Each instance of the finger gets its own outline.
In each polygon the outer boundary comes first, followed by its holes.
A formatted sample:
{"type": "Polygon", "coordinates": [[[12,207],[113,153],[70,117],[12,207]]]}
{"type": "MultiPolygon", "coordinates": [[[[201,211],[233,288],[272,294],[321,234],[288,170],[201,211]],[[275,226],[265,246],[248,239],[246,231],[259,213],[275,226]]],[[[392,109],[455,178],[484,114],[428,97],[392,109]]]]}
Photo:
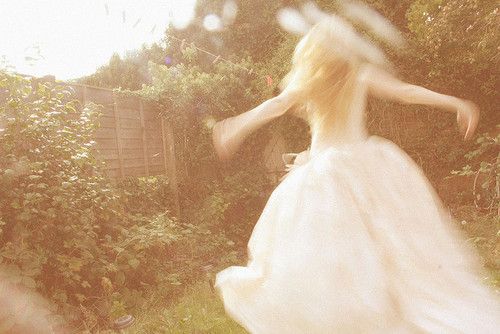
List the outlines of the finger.
{"type": "Polygon", "coordinates": [[[464,136],[464,140],[468,140],[470,138],[471,134],[470,129],[471,129],[472,121],[472,115],[468,115],[467,119],[463,119],[462,122],[461,127],[462,125],[462,132],[464,136]]]}
{"type": "Polygon", "coordinates": [[[469,140],[471,136],[471,129],[472,121],[472,117],[468,119],[467,126],[464,137],[464,140],[469,140]]]}
{"type": "Polygon", "coordinates": [[[479,117],[477,111],[474,110],[474,111],[469,119],[468,125],[467,126],[467,130],[465,134],[465,140],[468,140],[472,138],[477,127],[479,117]]]}
{"type": "Polygon", "coordinates": [[[467,122],[464,118],[460,110],[457,115],[457,123],[459,130],[459,132],[463,135],[465,135],[467,130],[467,122]]]}

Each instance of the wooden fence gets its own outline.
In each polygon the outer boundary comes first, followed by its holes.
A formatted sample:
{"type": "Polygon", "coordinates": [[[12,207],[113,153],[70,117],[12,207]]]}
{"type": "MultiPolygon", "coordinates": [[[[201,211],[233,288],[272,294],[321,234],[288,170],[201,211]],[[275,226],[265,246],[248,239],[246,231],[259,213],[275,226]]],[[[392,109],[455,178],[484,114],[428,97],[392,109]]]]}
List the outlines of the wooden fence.
{"type": "MultiPolygon", "coordinates": [[[[74,97],[80,101],[82,106],[92,102],[102,106],[102,114],[99,119],[99,127],[95,133],[94,139],[97,147],[96,158],[105,163],[105,173],[112,180],[117,180],[128,177],[152,176],[166,174],[175,200],[177,214],[179,214],[179,209],[174,144],[172,128],[163,118],[159,117],[159,111],[150,103],[138,97],[126,97],[117,95],[113,90],[85,85],[60,82],[58,80],[57,84],[68,86],[74,93],[74,97]]],[[[30,76],[22,75],[31,78],[33,83],[50,81],[54,82],[54,77],[34,78],[30,76]]],[[[0,90],[0,97],[4,93],[0,90]]]]}
{"type": "Polygon", "coordinates": [[[74,84],[66,84],[74,90],[76,98],[81,101],[82,107],[91,102],[102,106],[98,129],[95,133],[94,139],[97,147],[97,158],[105,162],[105,172],[110,179],[121,179],[127,177],[151,176],[163,174],[167,175],[175,203],[177,216],[180,212],[178,195],[173,134],[171,126],[163,118],[159,117],[159,111],[150,103],[138,97],[126,96],[120,96],[111,90],[86,85],[74,84]]]}
{"type": "Polygon", "coordinates": [[[102,114],[99,120],[99,127],[95,134],[95,140],[97,144],[98,156],[106,165],[106,172],[109,177],[114,179],[132,176],[148,176],[168,173],[169,169],[166,156],[170,152],[164,139],[165,137],[166,126],[158,116],[158,111],[150,104],[137,97],[120,97],[111,90],[82,85],[69,84],[75,92],[75,96],[83,105],[92,102],[102,106],[102,114]]]}

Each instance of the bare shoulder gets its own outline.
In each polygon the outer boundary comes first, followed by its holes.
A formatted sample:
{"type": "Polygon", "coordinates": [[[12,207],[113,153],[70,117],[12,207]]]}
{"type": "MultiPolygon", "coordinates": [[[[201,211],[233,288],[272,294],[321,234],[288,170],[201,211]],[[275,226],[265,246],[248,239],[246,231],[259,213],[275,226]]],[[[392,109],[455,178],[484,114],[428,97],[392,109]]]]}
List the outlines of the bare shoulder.
{"type": "Polygon", "coordinates": [[[381,68],[368,63],[361,65],[359,73],[359,80],[360,80],[366,83],[373,83],[380,82],[381,79],[385,81],[389,80],[394,82],[395,81],[400,81],[389,71],[381,68]]]}
{"type": "Polygon", "coordinates": [[[362,65],[359,78],[366,87],[370,93],[378,97],[390,99],[394,99],[404,101],[411,92],[414,86],[407,83],[401,80],[388,70],[370,64],[362,65]]]}

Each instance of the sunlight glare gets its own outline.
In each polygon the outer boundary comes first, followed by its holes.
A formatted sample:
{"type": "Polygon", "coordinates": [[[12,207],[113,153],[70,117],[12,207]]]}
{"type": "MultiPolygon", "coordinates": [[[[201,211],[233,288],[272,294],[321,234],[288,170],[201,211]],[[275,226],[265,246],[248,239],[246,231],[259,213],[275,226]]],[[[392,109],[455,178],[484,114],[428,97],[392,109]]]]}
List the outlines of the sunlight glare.
{"type": "Polygon", "coordinates": [[[229,1],[226,1],[223,7],[222,15],[222,19],[223,23],[227,26],[233,24],[235,20],[237,15],[238,7],[235,1],[231,0],[227,0],[229,1]]]}
{"type": "Polygon", "coordinates": [[[222,28],[222,22],[218,15],[212,14],[208,14],[210,15],[205,16],[203,23],[204,28],[208,31],[220,31],[222,28]]]}
{"type": "Polygon", "coordinates": [[[73,0],[62,1],[44,0],[6,0],[0,2],[0,38],[2,45],[0,56],[4,56],[6,64],[12,66],[16,72],[38,76],[55,75],[57,79],[64,80],[80,77],[94,73],[98,67],[107,63],[112,55],[116,53],[123,57],[127,51],[140,49],[142,45],[161,41],[170,22],[178,29],[186,28],[194,18],[196,0],[151,0],[144,2],[133,0],[89,0],[85,1],[73,0]]]}
{"type": "Polygon", "coordinates": [[[173,26],[178,29],[183,29],[187,28],[194,18],[195,14],[195,10],[196,0],[187,0],[179,1],[172,0],[168,2],[170,2],[173,10],[172,21],[173,26]]]}
{"type": "Polygon", "coordinates": [[[304,19],[300,13],[296,10],[291,8],[283,8],[278,12],[277,17],[278,21],[282,28],[292,33],[301,35],[305,35],[308,31],[310,27],[308,23],[304,19]]]}

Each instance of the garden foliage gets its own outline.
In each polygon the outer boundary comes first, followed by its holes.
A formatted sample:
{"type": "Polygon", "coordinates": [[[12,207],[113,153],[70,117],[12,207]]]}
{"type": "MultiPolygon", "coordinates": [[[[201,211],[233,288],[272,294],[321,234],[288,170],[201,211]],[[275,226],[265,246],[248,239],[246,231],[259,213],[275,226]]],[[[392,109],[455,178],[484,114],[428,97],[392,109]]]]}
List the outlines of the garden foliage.
{"type": "MultiPolygon", "coordinates": [[[[107,180],[95,155],[94,131],[98,127],[99,105],[80,106],[66,86],[40,81],[32,81],[11,73],[0,72],[0,266],[4,279],[39,291],[57,305],[58,311],[72,319],[83,319],[88,329],[140,305],[148,289],[174,294],[178,287],[197,278],[207,266],[218,267],[228,253],[236,261],[234,250],[244,251],[247,238],[276,182],[264,167],[263,153],[272,135],[277,133],[285,138],[288,152],[299,152],[308,146],[308,129],[301,120],[288,115],[273,122],[250,137],[231,162],[219,162],[212,148],[211,129],[215,122],[248,110],[276,93],[278,83],[290,67],[290,57],[297,39],[280,31],[275,20],[276,10],[285,5],[301,5],[304,1],[242,1],[234,26],[221,32],[207,32],[194,25],[183,31],[167,30],[163,47],[155,46],[124,58],[114,56],[108,65],[81,81],[91,84],[133,90],[116,93],[137,95],[156,103],[160,113],[173,127],[181,213],[181,217],[173,218],[169,211],[173,201],[166,177],[128,179],[115,186],[107,180]],[[191,41],[232,61],[237,66],[199,52],[191,41]],[[187,39],[183,49],[169,34],[187,39]],[[167,55],[173,60],[170,64],[161,64],[167,55]]],[[[481,182],[483,200],[489,195],[498,206],[498,155],[498,136],[493,135],[499,122],[497,109],[499,62],[496,33],[499,27],[498,5],[493,0],[366,0],[398,26],[408,40],[408,49],[402,53],[389,52],[396,70],[403,79],[442,92],[470,99],[480,106],[482,113],[481,131],[491,133],[478,138],[479,147],[463,145],[450,114],[419,106],[404,106],[385,101],[369,99],[368,118],[370,131],[390,138],[405,149],[422,167],[431,181],[438,182],[452,170],[469,163],[459,174],[488,173],[488,181],[481,182]]],[[[219,11],[224,1],[203,0],[197,8],[198,22],[206,13],[219,11]]],[[[317,1],[322,8],[334,9],[338,1],[317,1]]]]}
{"type": "Polygon", "coordinates": [[[111,185],[102,172],[100,162],[95,159],[95,143],[91,138],[98,124],[99,107],[91,104],[81,108],[67,87],[53,83],[32,81],[17,75],[1,72],[0,77],[1,98],[0,113],[0,262],[1,280],[38,290],[57,305],[56,312],[66,315],[68,319],[77,320],[84,316],[89,327],[142,303],[144,292],[150,288],[162,287],[166,294],[173,293],[175,287],[198,276],[213,254],[219,254],[218,247],[227,247],[228,240],[221,234],[214,234],[205,227],[179,222],[168,214],[164,178],[123,182],[118,188],[111,185]]]}

